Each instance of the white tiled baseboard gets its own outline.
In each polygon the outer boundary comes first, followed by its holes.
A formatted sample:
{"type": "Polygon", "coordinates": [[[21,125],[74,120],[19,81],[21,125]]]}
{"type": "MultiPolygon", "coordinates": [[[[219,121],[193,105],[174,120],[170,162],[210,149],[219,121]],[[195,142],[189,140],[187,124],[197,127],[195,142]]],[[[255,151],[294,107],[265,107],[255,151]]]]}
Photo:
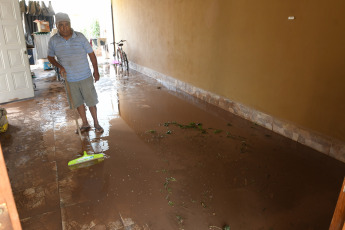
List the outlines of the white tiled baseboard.
{"type": "Polygon", "coordinates": [[[165,75],[143,66],[130,62],[130,68],[155,79],[170,90],[177,91],[181,91],[198,98],[248,120],[300,143],[332,157],[340,161],[345,162],[345,142],[337,140],[314,131],[299,127],[291,123],[279,119],[251,108],[218,95],[193,86],[189,84],[165,75]]]}

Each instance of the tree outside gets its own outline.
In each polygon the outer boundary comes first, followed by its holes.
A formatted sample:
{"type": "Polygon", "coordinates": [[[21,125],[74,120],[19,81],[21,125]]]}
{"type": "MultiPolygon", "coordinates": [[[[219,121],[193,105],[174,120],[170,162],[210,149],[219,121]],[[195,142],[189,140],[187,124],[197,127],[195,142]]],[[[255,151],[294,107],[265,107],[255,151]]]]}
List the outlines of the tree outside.
{"type": "MultiPolygon", "coordinates": [[[[89,27],[84,27],[81,31],[88,40],[92,39],[96,39],[100,37],[100,27],[99,22],[97,19],[93,21],[89,27]]],[[[95,41],[94,44],[95,45],[96,45],[95,41]]]]}

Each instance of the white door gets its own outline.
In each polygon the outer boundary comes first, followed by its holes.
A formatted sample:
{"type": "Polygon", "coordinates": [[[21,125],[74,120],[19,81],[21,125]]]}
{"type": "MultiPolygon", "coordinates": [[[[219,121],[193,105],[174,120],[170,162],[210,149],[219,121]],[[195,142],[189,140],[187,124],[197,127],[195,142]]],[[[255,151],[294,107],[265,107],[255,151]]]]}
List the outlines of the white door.
{"type": "Polygon", "coordinates": [[[20,12],[19,7],[19,0],[0,0],[0,103],[23,99],[33,97],[34,93],[31,74],[28,57],[26,50],[26,46],[20,12]]]}

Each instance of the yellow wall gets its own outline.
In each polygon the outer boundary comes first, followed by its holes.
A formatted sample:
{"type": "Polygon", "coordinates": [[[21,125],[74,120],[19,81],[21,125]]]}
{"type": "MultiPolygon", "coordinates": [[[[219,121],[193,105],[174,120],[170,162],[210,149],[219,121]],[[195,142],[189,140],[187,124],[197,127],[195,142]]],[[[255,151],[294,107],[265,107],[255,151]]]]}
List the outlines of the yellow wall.
{"type": "Polygon", "coordinates": [[[125,47],[130,61],[225,97],[280,119],[289,121],[299,126],[345,141],[345,0],[321,0],[296,0],[283,1],[271,0],[146,0],[113,0],[115,36],[116,41],[127,39],[125,47]],[[288,16],[295,16],[295,20],[288,20],[288,16]]]}

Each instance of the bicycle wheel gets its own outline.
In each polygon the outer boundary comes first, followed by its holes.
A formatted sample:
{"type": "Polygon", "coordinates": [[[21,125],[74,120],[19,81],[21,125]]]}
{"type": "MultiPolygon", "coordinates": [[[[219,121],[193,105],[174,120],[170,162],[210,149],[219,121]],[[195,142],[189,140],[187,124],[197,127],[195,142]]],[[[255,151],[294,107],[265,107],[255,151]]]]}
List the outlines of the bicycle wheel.
{"type": "Polygon", "coordinates": [[[125,65],[125,54],[123,51],[120,56],[120,59],[122,59],[118,61],[121,63],[121,66],[124,70],[126,66],[125,65]]]}
{"type": "Polygon", "coordinates": [[[118,49],[116,53],[117,61],[121,63],[122,62],[120,52],[122,52],[118,49]]]}
{"type": "Polygon", "coordinates": [[[127,56],[125,52],[123,52],[123,57],[122,64],[123,68],[127,71],[129,71],[129,66],[127,56]]]}

